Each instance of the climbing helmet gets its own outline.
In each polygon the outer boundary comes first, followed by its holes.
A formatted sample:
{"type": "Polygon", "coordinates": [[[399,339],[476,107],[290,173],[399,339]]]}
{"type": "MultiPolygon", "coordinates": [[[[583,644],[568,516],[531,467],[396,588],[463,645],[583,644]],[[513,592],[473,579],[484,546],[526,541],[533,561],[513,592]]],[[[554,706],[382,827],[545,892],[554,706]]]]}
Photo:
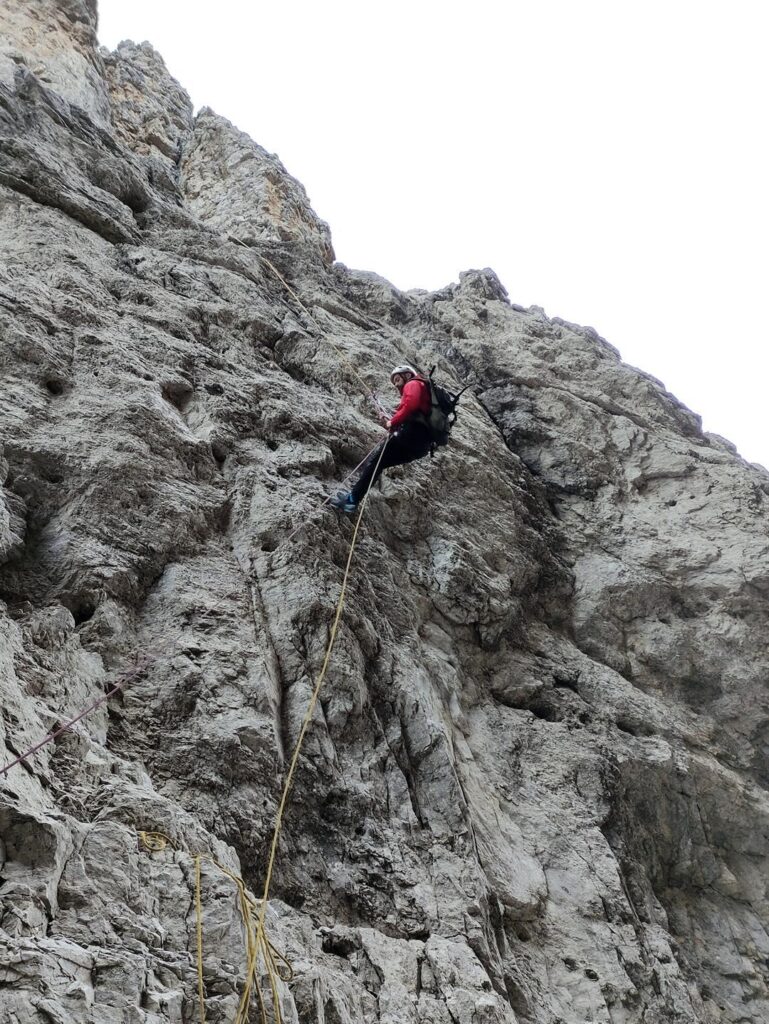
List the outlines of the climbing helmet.
{"type": "Polygon", "coordinates": [[[415,377],[419,375],[413,366],[406,364],[402,364],[392,369],[390,376],[391,381],[397,375],[410,374],[415,377]]]}

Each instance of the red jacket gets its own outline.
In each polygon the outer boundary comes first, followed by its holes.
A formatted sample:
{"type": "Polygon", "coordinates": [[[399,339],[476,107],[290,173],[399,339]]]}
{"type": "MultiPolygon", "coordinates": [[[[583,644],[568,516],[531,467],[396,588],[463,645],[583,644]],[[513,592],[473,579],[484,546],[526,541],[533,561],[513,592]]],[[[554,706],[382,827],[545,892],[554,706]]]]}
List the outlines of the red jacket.
{"type": "Polygon", "coordinates": [[[420,378],[414,378],[405,384],[401,393],[400,402],[390,421],[391,430],[397,427],[418,413],[429,415],[431,407],[430,389],[425,381],[420,378]]]}

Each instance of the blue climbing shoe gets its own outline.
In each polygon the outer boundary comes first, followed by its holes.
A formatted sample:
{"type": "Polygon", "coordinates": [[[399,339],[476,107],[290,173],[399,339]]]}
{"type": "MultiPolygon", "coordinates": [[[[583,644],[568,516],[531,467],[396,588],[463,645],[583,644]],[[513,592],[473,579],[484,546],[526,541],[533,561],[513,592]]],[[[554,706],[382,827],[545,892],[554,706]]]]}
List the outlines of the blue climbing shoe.
{"type": "Polygon", "coordinates": [[[351,493],[347,492],[339,492],[336,496],[330,499],[331,506],[341,511],[348,513],[352,513],[356,511],[358,507],[358,503],[354,499],[351,493]]]}

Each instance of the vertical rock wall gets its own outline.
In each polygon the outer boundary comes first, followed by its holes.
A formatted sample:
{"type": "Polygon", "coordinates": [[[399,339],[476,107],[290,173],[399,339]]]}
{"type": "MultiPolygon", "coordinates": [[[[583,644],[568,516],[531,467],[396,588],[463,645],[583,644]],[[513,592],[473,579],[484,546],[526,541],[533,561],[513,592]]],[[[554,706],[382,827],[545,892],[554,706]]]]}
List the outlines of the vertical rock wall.
{"type": "Polygon", "coordinates": [[[150,46],[123,43],[113,55],[95,50],[93,5],[47,0],[0,11],[0,485],[0,762],[7,763],[122,680],[122,691],[0,779],[0,1022],[154,1024],[199,1020],[194,854],[201,854],[206,1019],[235,1021],[246,968],[232,873],[259,894],[282,781],[327,644],[353,525],[318,506],[380,436],[360,379],[381,390],[391,365],[411,360],[458,384],[472,379],[450,447],[436,457],[390,473],[368,503],[332,667],[305,743],[281,838],[267,921],[272,942],[293,962],[294,978],[277,986],[286,1021],[550,1024],[767,1021],[769,1014],[767,614],[769,473],[745,463],[650,377],[626,365],[596,333],[514,305],[492,271],[470,271],[443,291],[401,293],[379,277],[334,264],[329,231],[279,161],[208,109],[197,115],[150,46]],[[148,830],[168,837],[166,846],[141,839],[148,830]]]}

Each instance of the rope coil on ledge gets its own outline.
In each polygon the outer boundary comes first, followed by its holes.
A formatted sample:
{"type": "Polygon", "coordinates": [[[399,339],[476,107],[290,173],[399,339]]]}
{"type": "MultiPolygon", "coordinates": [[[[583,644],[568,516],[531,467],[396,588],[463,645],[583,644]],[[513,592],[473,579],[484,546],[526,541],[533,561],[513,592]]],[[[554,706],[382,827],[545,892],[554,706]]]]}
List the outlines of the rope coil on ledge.
{"type": "Polygon", "coordinates": [[[150,854],[163,852],[169,847],[175,851],[184,853],[193,859],[195,884],[194,891],[196,947],[196,967],[200,1024],[206,1024],[206,1009],[203,952],[202,862],[207,861],[233,882],[236,889],[238,906],[244,930],[246,969],[246,982],[235,1019],[234,1024],[247,1024],[252,990],[256,991],[262,1023],[268,1024],[267,1007],[261,985],[255,974],[260,954],[264,962],[270,985],[276,1024],[282,1023],[277,982],[288,983],[293,980],[294,972],[291,961],[268,940],[263,927],[259,929],[257,907],[258,901],[249,896],[246,885],[242,878],[224,866],[208,853],[191,853],[176,846],[170,838],[162,832],[140,830],[138,834],[141,847],[150,854]]]}

